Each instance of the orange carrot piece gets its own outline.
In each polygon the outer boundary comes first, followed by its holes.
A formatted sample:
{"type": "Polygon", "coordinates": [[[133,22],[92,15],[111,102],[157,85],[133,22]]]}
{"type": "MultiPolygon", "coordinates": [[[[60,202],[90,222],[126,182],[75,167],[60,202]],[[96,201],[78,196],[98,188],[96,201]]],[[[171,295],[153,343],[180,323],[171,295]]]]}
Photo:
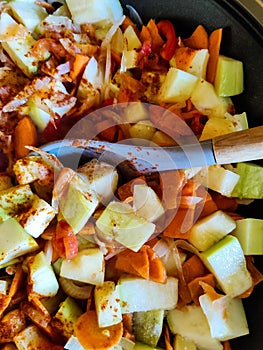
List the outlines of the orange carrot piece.
{"type": "Polygon", "coordinates": [[[218,208],[212,197],[208,191],[204,186],[200,185],[196,190],[196,196],[202,198],[202,202],[201,200],[198,204],[197,202],[196,209],[195,218],[196,220],[202,217],[208,216],[218,210],[218,208]]]}
{"type": "Polygon", "coordinates": [[[201,285],[200,286],[200,282],[203,282],[212,286],[213,288],[215,285],[215,279],[213,274],[210,273],[204,276],[198,277],[197,277],[190,282],[188,284],[189,291],[193,301],[196,304],[194,305],[199,305],[199,298],[203,293],[204,295],[204,291],[201,285]]]}
{"type": "Polygon", "coordinates": [[[220,294],[216,292],[214,287],[210,284],[206,283],[202,281],[199,282],[199,283],[203,289],[203,290],[209,297],[212,301],[215,300],[216,300],[223,296],[223,294],[220,294]]]}
{"type": "Polygon", "coordinates": [[[99,137],[109,142],[115,142],[116,140],[118,130],[117,125],[112,125],[112,123],[108,120],[104,120],[102,121],[97,123],[96,126],[97,129],[99,133],[99,137]]]}
{"type": "Polygon", "coordinates": [[[136,25],[130,18],[131,17],[126,16],[123,22],[122,23],[121,28],[123,32],[127,29],[127,27],[131,26],[134,30],[138,37],[139,35],[139,31],[136,25]]]}
{"type": "Polygon", "coordinates": [[[89,60],[90,60],[90,57],[80,54],[76,54],[74,59],[73,64],[70,71],[70,77],[73,79],[71,80],[75,80],[81,77],[89,60]]]}
{"type": "Polygon", "coordinates": [[[162,261],[159,256],[155,253],[153,249],[148,246],[147,248],[147,252],[149,260],[149,279],[156,282],[162,283],[166,283],[167,279],[167,276],[165,267],[162,261]]]}
{"type": "Polygon", "coordinates": [[[129,260],[130,258],[130,263],[132,267],[137,273],[140,276],[146,279],[149,279],[149,274],[150,268],[148,252],[148,247],[144,245],[145,246],[142,246],[138,252],[135,252],[131,251],[128,255],[129,260]]]}
{"type": "Polygon", "coordinates": [[[202,25],[198,25],[198,26],[189,38],[183,40],[184,45],[194,49],[207,49],[208,47],[208,35],[205,29],[202,25]]]}
{"type": "Polygon", "coordinates": [[[221,42],[222,38],[222,28],[218,28],[220,29],[215,30],[210,34],[209,39],[209,46],[208,44],[209,55],[210,55],[208,60],[207,69],[206,80],[211,83],[213,84],[215,79],[217,65],[220,49],[221,42]]]}
{"type": "Polygon", "coordinates": [[[20,158],[25,157],[30,151],[24,146],[37,146],[38,142],[38,137],[36,128],[30,117],[26,116],[25,115],[18,123],[15,128],[14,133],[14,146],[17,158],[20,158]]]}
{"type": "Polygon", "coordinates": [[[194,255],[188,259],[184,262],[182,267],[183,271],[183,273],[186,283],[188,283],[190,282],[197,277],[200,277],[205,275],[206,273],[207,275],[207,270],[205,266],[199,257],[195,255],[194,255]]]}
{"type": "Polygon", "coordinates": [[[144,183],[146,183],[146,180],[144,176],[139,176],[141,177],[138,177],[129,181],[130,182],[125,183],[118,188],[117,193],[118,196],[121,201],[124,201],[126,198],[134,196],[133,195],[133,188],[135,184],[144,183]]]}
{"type": "Polygon", "coordinates": [[[234,212],[236,211],[238,206],[237,202],[238,201],[234,198],[227,197],[219,193],[216,192],[212,194],[212,196],[213,200],[218,208],[219,209],[225,211],[229,211],[234,212]]]}
{"type": "Polygon", "coordinates": [[[149,28],[143,25],[142,28],[141,33],[140,31],[139,39],[142,41],[140,42],[150,41],[151,43],[152,38],[150,33],[149,28]]]}
{"type": "Polygon", "coordinates": [[[99,327],[98,324],[97,315],[95,310],[90,310],[82,314],[78,319],[76,323],[76,336],[81,344],[85,349],[91,349],[106,350],[110,349],[119,343],[122,336],[123,330],[123,326],[122,322],[108,327],[99,327]]]}
{"type": "Polygon", "coordinates": [[[168,350],[173,350],[173,348],[171,344],[171,342],[169,330],[168,325],[165,324],[164,327],[164,333],[165,349],[168,350]]]}
{"type": "Polygon", "coordinates": [[[163,232],[163,235],[167,237],[181,239],[189,239],[190,235],[189,236],[189,231],[193,224],[194,220],[195,211],[191,208],[179,208],[174,215],[172,219],[166,227],[163,232]]]}
{"type": "Polygon", "coordinates": [[[118,269],[124,271],[124,272],[133,274],[141,277],[147,279],[149,279],[149,259],[147,253],[147,248],[146,246],[142,246],[140,250],[137,252],[127,249],[117,255],[115,266],[118,269]]]}
{"type": "Polygon", "coordinates": [[[157,26],[155,22],[156,21],[152,19],[151,18],[147,24],[147,27],[149,31],[151,37],[152,45],[153,50],[156,51],[160,49],[164,43],[164,42],[159,33],[158,27],[157,26]]]}
{"type": "Polygon", "coordinates": [[[162,172],[160,175],[160,185],[162,192],[162,197],[164,205],[166,209],[172,209],[178,207],[179,202],[182,189],[186,181],[186,178],[184,173],[180,171],[171,171],[167,172],[162,172]]]}
{"type": "Polygon", "coordinates": [[[119,253],[116,258],[115,267],[118,270],[131,274],[138,276],[139,275],[137,271],[132,267],[131,262],[129,255],[128,250],[126,250],[124,251],[119,253]]]}
{"type": "Polygon", "coordinates": [[[223,350],[231,350],[230,342],[228,341],[224,341],[223,344],[223,350]]]}
{"type": "Polygon", "coordinates": [[[176,63],[176,68],[186,71],[187,71],[189,67],[191,64],[193,58],[194,58],[196,52],[197,51],[193,49],[188,47],[178,47],[180,48],[176,49],[174,57],[175,57],[176,63]]]}

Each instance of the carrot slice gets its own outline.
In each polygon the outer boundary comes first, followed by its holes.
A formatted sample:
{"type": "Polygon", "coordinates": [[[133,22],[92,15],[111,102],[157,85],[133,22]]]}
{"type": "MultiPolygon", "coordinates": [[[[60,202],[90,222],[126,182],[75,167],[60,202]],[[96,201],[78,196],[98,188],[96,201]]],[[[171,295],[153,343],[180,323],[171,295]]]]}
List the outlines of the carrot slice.
{"type": "Polygon", "coordinates": [[[75,80],[81,77],[89,60],[90,60],[90,57],[80,54],[76,54],[73,64],[70,71],[70,78],[71,76],[72,80],[75,80]]]}
{"type": "Polygon", "coordinates": [[[222,28],[218,28],[220,29],[215,30],[210,34],[209,39],[209,44],[208,49],[210,54],[207,66],[207,71],[206,80],[211,83],[213,84],[215,79],[217,65],[219,54],[222,37],[222,28]]]}
{"type": "Polygon", "coordinates": [[[176,208],[177,207],[180,200],[180,195],[183,187],[186,181],[186,178],[184,173],[180,171],[170,171],[168,172],[162,172],[160,175],[160,184],[162,192],[162,197],[165,208],[170,209],[176,208]]]}
{"type": "Polygon", "coordinates": [[[153,249],[148,246],[147,251],[148,256],[149,260],[149,279],[156,282],[162,283],[166,283],[167,277],[166,270],[164,265],[162,261],[159,256],[155,253],[153,249]]]}
{"type": "Polygon", "coordinates": [[[145,247],[142,247],[138,252],[134,252],[129,250],[126,250],[118,254],[116,259],[115,268],[120,270],[124,272],[139,276],[143,278],[148,279],[149,277],[149,261],[147,253],[145,247]]]}
{"type": "Polygon", "coordinates": [[[139,37],[141,41],[142,42],[146,41],[150,41],[151,43],[152,38],[150,33],[149,28],[143,25],[139,37]]]}
{"type": "Polygon", "coordinates": [[[186,282],[188,283],[190,282],[197,277],[200,277],[205,275],[206,273],[207,275],[207,270],[205,266],[199,257],[195,255],[193,255],[193,256],[186,260],[183,265],[182,267],[183,269],[183,274],[186,282]]]}
{"type": "Polygon", "coordinates": [[[76,336],[83,347],[88,350],[91,349],[107,350],[113,347],[118,344],[122,336],[123,330],[123,326],[122,322],[108,327],[99,327],[98,324],[97,315],[95,310],[89,310],[82,314],[78,319],[76,323],[76,336]]]}
{"type": "Polygon", "coordinates": [[[164,43],[164,42],[159,33],[158,27],[153,19],[150,19],[148,23],[147,22],[147,27],[149,31],[151,37],[152,45],[153,50],[155,51],[160,49],[164,43]]]}
{"type": "Polygon", "coordinates": [[[198,26],[189,38],[183,40],[184,45],[194,49],[207,49],[208,47],[208,35],[205,29],[202,25],[198,25],[198,26]]]}
{"type": "Polygon", "coordinates": [[[238,206],[237,202],[238,201],[234,198],[227,197],[219,193],[214,192],[212,195],[213,200],[218,208],[219,209],[225,211],[235,212],[236,211],[238,206]]]}
{"type": "Polygon", "coordinates": [[[209,274],[205,275],[206,276],[197,277],[190,282],[188,284],[189,291],[193,301],[196,304],[194,305],[199,305],[199,298],[204,292],[203,288],[201,287],[200,282],[202,282],[211,285],[213,288],[215,285],[215,279],[212,273],[209,274]]]}
{"type": "Polygon", "coordinates": [[[231,350],[230,342],[228,341],[224,341],[223,344],[223,350],[231,350]]]}
{"type": "Polygon", "coordinates": [[[193,49],[188,47],[181,47],[177,49],[176,49],[174,57],[175,57],[176,63],[176,68],[180,69],[181,70],[187,71],[196,53],[197,52],[193,49]]]}
{"type": "Polygon", "coordinates": [[[15,128],[14,133],[14,146],[17,158],[20,158],[25,157],[30,151],[24,146],[37,146],[38,142],[37,130],[30,117],[26,116],[25,115],[18,123],[15,128]]]}
{"type": "Polygon", "coordinates": [[[192,225],[193,225],[195,212],[194,209],[188,208],[179,208],[174,216],[163,232],[163,235],[167,237],[181,239],[189,239],[189,231],[192,225]]]}
{"type": "Polygon", "coordinates": [[[117,191],[117,194],[120,200],[123,201],[129,197],[132,197],[133,195],[133,188],[135,184],[144,184],[146,183],[146,179],[144,176],[140,176],[127,182],[120,186],[117,191]]]}

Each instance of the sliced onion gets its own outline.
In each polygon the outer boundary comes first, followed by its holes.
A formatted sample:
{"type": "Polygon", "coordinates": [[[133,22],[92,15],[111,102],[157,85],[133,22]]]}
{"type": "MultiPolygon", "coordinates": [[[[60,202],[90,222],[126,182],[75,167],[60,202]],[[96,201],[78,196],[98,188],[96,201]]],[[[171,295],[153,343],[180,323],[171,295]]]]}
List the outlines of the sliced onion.
{"type": "Polygon", "coordinates": [[[62,277],[60,277],[59,280],[59,282],[62,288],[67,295],[73,298],[79,299],[82,300],[88,299],[90,297],[93,286],[91,285],[86,285],[80,286],[76,284],[73,280],[62,277]]]}

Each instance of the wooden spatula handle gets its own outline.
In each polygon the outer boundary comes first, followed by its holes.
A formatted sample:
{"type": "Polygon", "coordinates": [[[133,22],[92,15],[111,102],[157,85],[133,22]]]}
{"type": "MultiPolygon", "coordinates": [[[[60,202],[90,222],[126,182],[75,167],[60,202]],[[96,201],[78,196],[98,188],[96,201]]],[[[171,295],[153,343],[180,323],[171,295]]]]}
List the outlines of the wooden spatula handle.
{"type": "Polygon", "coordinates": [[[263,159],[263,125],[258,127],[250,128],[248,129],[216,137],[212,140],[213,144],[215,158],[218,164],[225,164],[234,163],[242,161],[248,161],[260,159],[263,159]]]}

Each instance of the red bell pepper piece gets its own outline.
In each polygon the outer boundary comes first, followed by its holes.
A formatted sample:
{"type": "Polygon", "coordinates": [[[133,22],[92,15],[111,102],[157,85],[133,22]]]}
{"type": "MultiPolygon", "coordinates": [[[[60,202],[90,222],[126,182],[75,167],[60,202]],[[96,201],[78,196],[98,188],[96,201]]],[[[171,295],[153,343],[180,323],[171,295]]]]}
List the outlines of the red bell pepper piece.
{"type": "Polygon", "coordinates": [[[164,37],[166,41],[162,48],[160,52],[161,57],[166,60],[169,61],[173,56],[175,52],[175,50],[177,46],[177,39],[174,27],[171,21],[167,20],[160,20],[157,25],[160,35],[164,37]]]}

